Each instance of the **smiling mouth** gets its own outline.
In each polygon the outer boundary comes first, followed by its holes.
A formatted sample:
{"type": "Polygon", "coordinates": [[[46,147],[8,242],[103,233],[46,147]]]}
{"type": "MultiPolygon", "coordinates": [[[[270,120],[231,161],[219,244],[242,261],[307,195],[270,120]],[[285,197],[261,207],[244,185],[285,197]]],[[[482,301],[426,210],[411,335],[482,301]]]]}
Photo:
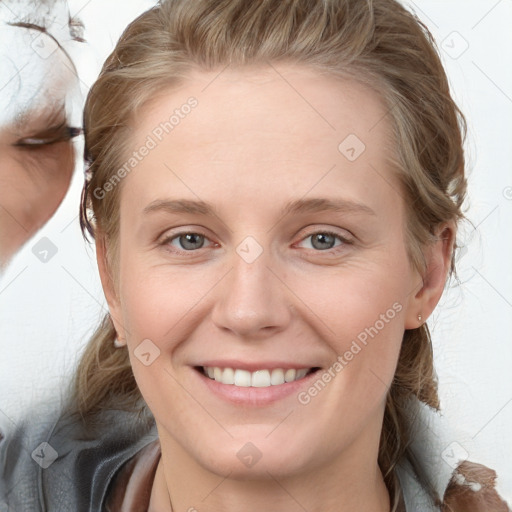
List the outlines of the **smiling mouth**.
{"type": "Polygon", "coordinates": [[[271,370],[265,369],[259,370],[252,372],[246,370],[233,368],[207,367],[200,366],[195,368],[205,376],[220,383],[240,387],[255,387],[262,388],[281,385],[300,380],[317,371],[319,367],[292,369],[288,369],[276,368],[271,370]]]}

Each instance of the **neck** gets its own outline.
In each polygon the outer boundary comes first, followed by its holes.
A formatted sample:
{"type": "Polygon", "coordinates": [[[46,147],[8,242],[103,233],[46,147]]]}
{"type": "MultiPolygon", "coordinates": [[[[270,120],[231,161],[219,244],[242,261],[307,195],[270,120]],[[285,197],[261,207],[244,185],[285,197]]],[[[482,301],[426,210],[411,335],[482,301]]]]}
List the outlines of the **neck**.
{"type": "Polygon", "coordinates": [[[160,437],[162,455],[156,473],[148,512],[240,512],[259,512],[263,510],[270,512],[345,512],[356,510],[360,512],[390,512],[390,498],[380,470],[375,459],[372,465],[368,463],[369,458],[361,455],[361,450],[355,450],[310,471],[291,476],[284,476],[267,471],[261,472],[256,480],[236,479],[216,474],[200,466],[193,460],[173,441],[160,437]]]}

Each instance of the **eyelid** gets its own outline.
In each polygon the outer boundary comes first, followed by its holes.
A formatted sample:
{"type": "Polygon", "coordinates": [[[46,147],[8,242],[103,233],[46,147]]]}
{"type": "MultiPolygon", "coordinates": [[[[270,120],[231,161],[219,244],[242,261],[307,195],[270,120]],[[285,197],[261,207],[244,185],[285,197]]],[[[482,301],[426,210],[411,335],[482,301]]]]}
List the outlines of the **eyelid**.
{"type": "Polygon", "coordinates": [[[306,235],[301,237],[300,241],[297,243],[301,243],[308,239],[317,234],[323,234],[332,236],[340,240],[342,243],[339,245],[323,251],[320,250],[314,251],[319,253],[331,251],[343,245],[350,245],[354,243],[353,238],[344,236],[341,234],[331,229],[317,229],[307,233],[306,235]]]}
{"type": "Polygon", "coordinates": [[[59,142],[68,141],[75,137],[82,134],[83,132],[82,128],[64,125],[63,127],[52,128],[44,132],[37,133],[31,136],[25,137],[20,139],[13,144],[16,147],[29,148],[33,149],[53,144],[59,142]]]}
{"type": "Polygon", "coordinates": [[[355,241],[356,237],[352,233],[346,229],[340,228],[337,231],[336,228],[330,227],[322,227],[321,226],[311,228],[311,230],[309,226],[301,231],[302,235],[299,241],[302,241],[310,237],[315,234],[321,233],[324,234],[328,234],[337,237],[346,243],[350,243],[355,241]]]}

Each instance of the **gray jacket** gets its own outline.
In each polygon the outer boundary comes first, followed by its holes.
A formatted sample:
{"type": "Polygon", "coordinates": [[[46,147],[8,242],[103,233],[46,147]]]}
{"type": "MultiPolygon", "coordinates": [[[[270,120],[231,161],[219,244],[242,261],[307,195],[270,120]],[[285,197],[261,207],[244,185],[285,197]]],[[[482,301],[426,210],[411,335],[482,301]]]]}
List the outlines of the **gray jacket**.
{"type": "Polygon", "coordinates": [[[60,407],[47,404],[31,411],[15,428],[9,428],[0,442],[0,512],[101,512],[108,488],[117,470],[143,447],[158,437],[154,422],[144,422],[137,420],[134,414],[121,411],[110,411],[103,416],[105,426],[100,436],[91,436],[80,423],[71,423],[60,416],[60,407]]]}

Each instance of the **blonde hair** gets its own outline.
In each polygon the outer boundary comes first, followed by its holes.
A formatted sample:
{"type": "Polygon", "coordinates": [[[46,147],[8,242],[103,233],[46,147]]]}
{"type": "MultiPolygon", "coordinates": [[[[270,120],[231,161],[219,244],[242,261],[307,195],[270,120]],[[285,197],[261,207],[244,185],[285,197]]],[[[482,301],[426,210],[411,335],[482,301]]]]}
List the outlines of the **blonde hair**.
{"type": "MultiPolygon", "coordinates": [[[[411,13],[394,0],[197,0],[171,0],[162,2],[142,15],[128,26],[87,97],[84,120],[88,172],[82,195],[81,228],[93,236],[100,234],[108,243],[108,258],[115,267],[121,183],[102,198],[93,193],[105,184],[122,164],[122,155],[126,152],[133,115],[157,93],[181,83],[192,69],[219,71],[228,65],[235,67],[282,62],[311,67],[333,76],[349,77],[371,86],[384,100],[396,147],[394,165],[407,211],[407,244],[411,263],[424,272],[423,249],[435,239],[435,231],[443,222],[463,219],[461,209],[466,189],[463,148],[466,121],[450,95],[448,82],[432,37],[427,28],[411,13]]],[[[389,488],[393,487],[394,469],[403,456],[408,456],[410,413],[407,404],[413,396],[436,410],[439,405],[429,329],[425,325],[405,332],[395,376],[387,397],[378,461],[389,488]]],[[[114,348],[115,330],[108,314],[86,348],[73,381],[73,403],[77,414],[90,425],[97,413],[110,408],[121,408],[142,412],[146,408],[132,373],[127,351],[114,348]]],[[[455,269],[453,253],[451,271],[455,269]]]]}

